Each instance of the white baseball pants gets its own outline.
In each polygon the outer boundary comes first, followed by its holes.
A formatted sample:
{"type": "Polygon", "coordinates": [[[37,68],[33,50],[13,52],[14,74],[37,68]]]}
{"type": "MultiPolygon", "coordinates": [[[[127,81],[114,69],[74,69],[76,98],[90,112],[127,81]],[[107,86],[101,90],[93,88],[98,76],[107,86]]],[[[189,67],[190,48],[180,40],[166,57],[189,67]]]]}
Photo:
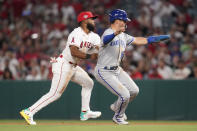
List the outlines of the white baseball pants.
{"type": "Polygon", "coordinates": [[[52,68],[53,76],[50,91],[39,99],[37,102],[30,107],[29,108],[33,115],[46,106],[56,100],[61,97],[62,94],[66,88],[70,80],[82,86],[81,96],[82,98],[82,105],[81,110],[84,111],[90,110],[89,104],[90,102],[91,93],[94,85],[93,81],[89,76],[81,67],[77,66],[76,67],[72,64],[71,64],[66,60],[63,58],[58,57],[57,60],[57,62],[52,64],[52,68]]]}

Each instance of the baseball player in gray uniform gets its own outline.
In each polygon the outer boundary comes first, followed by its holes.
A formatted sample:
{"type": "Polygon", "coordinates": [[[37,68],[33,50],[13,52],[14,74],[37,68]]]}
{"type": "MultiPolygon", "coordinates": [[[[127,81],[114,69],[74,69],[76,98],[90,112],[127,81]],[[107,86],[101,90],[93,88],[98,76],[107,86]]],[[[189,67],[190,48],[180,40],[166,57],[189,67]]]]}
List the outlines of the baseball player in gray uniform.
{"type": "Polygon", "coordinates": [[[129,102],[133,101],[136,96],[137,96],[139,92],[139,88],[126,72],[119,66],[122,58],[123,58],[126,46],[133,44],[138,45],[142,45],[149,44],[157,42],[168,39],[171,37],[169,35],[149,36],[148,38],[140,37],[134,37],[124,33],[126,28],[126,22],[131,21],[129,20],[131,19],[127,18],[127,14],[124,10],[116,9],[112,11],[111,11],[109,15],[111,26],[110,24],[110,28],[106,29],[103,34],[101,38],[101,46],[99,50],[97,65],[95,69],[95,76],[97,80],[101,83],[114,94],[119,97],[118,98],[110,107],[115,113],[113,117],[113,121],[118,124],[122,125],[125,124],[129,124],[126,120],[127,118],[125,114],[125,111],[127,107],[129,102]]]}

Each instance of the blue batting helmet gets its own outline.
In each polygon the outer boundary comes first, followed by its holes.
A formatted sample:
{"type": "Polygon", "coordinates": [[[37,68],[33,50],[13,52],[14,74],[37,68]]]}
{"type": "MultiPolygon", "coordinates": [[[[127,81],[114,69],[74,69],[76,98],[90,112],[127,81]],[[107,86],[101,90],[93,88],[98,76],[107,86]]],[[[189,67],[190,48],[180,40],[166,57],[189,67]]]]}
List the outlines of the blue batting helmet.
{"type": "Polygon", "coordinates": [[[112,22],[117,19],[125,21],[126,22],[131,20],[127,17],[127,15],[126,11],[119,9],[114,9],[116,10],[112,10],[109,14],[110,20],[110,22],[112,22]]]}

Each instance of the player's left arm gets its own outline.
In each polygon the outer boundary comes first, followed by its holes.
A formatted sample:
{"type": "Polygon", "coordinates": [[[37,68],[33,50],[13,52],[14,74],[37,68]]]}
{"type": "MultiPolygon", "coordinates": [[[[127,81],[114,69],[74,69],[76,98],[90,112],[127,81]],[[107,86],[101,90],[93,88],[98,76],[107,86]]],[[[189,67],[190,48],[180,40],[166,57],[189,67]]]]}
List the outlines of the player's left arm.
{"type": "Polygon", "coordinates": [[[148,42],[147,38],[143,37],[134,37],[134,39],[132,43],[132,44],[139,45],[144,45],[148,43],[148,42]]]}
{"type": "Polygon", "coordinates": [[[159,35],[157,36],[149,36],[148,38],[142,37],[134,37],[134,39],[132,43],[132,44],[139,45],[143,45],[148,44],[155,43],[169,39],[170,39],[170,35],[159,35]]]}

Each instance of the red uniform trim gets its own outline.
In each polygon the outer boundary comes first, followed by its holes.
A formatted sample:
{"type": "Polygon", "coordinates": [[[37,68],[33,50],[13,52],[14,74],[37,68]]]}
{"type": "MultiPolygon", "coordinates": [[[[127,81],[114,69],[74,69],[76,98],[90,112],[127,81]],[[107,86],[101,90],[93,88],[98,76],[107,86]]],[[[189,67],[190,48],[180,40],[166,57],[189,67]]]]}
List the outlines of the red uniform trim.
{"type": "Polygon", "coordinates": [[[36,107],[35,108],[31,110],[31,112],[41,105],[42,104],[50,99],[55,96],[55,93],[56,94],[59,87],[59,84],[61,79],[62,73],[62,69],[64,62],[63,62],[61,66],[61,71],[60,76],[56,90],[54,94],[42,102],[36,107]]]}

